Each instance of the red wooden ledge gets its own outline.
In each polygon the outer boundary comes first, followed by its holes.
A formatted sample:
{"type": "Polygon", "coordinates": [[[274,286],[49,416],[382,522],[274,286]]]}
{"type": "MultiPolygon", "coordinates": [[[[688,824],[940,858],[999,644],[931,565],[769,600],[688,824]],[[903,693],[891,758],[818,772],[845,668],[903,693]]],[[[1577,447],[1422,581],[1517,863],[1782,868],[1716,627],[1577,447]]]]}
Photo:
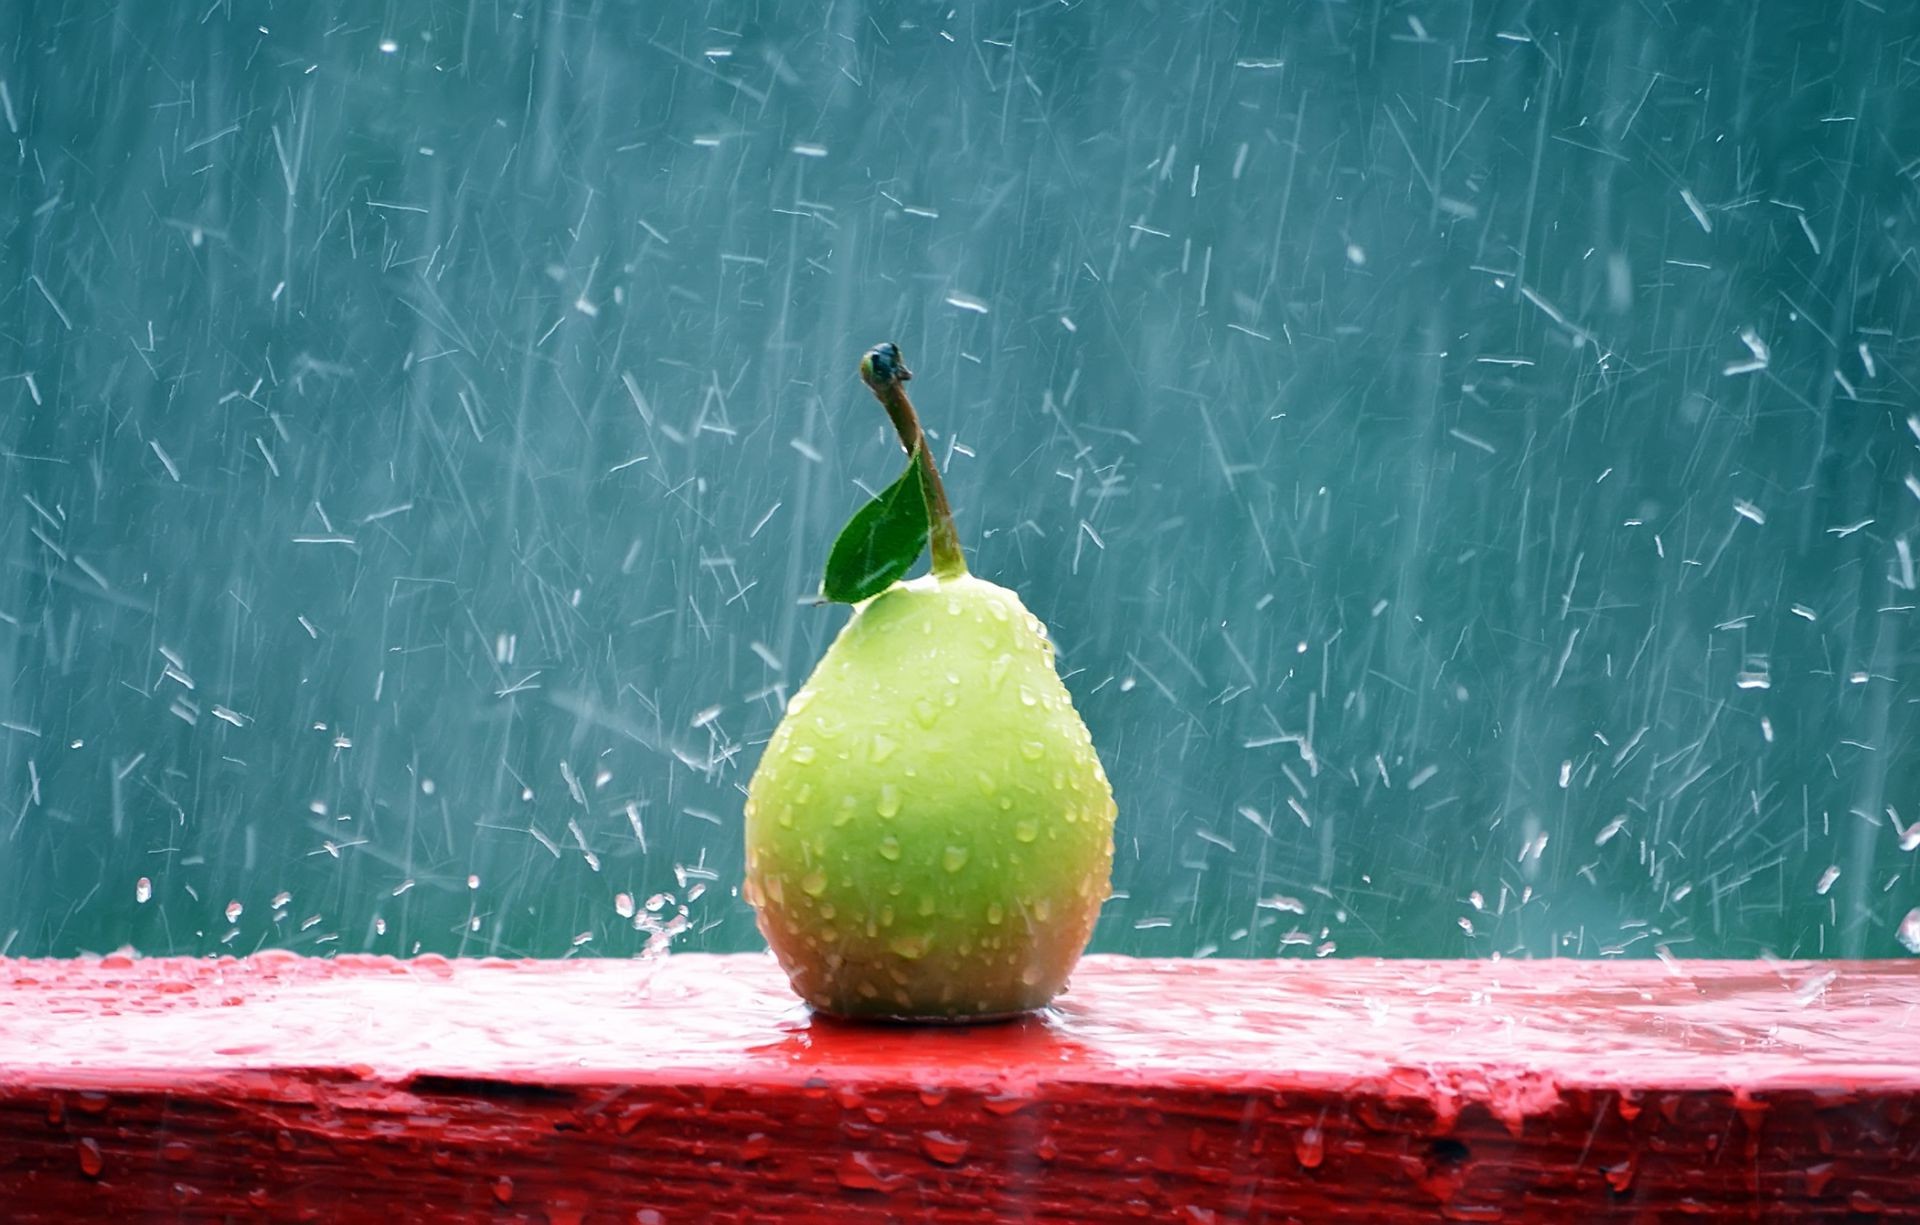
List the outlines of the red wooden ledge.
{"type": "Polygon", "coordinates": [[[0,1218],[12,1223],[95,1219],[535,1222],[1268,1221],[1920,1219],[1920,963],[1177,962],[1091,957],[1050,1015],[992,1027],[897,1029],[858,1027],[808,1017],[766,957],[681,955],[650,961],[491,962],[262,955],[242,960],[0,960],[0,1218]]]}

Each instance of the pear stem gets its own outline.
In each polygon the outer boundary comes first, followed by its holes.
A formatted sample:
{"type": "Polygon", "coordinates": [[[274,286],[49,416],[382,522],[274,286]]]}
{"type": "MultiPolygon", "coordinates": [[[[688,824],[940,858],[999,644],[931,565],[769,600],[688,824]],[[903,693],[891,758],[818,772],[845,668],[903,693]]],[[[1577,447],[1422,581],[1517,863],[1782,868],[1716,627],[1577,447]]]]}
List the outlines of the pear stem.
{"type": "Polygon", "coordinates": [[[969,572],[939,472],[903,384],[912,377],[896,344],[888,341],[870,350],[860,363],[860,376],[886,411],[906,452],[919,455],[923,491],[929,523],[933,574],[944,579],[964,576],[969,572]]]}

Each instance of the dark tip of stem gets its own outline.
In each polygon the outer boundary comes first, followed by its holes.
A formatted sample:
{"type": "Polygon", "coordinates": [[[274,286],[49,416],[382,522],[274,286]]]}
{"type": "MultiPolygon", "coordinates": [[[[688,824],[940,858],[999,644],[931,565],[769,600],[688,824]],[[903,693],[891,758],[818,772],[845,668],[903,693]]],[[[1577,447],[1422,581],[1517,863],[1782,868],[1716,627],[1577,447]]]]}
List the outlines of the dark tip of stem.
{"type": "Polygon", "coordinates": [[[898,345],[892,342],[884,342],[873,348],[863,357],[860,368],[863,380],[876,394],[884,383],[909,381],[913,374],[906,366],[898,345]]]}

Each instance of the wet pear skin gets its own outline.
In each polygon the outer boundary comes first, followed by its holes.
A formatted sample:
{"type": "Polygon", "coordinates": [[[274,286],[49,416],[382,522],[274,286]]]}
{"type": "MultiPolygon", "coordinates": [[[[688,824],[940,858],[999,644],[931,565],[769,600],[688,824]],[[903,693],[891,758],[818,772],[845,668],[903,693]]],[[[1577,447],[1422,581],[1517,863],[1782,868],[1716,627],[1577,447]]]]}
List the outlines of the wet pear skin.
{"type": "Polygon", "coordinates": [[[1115,803],[1091,739],[1057,673],[1046,630],[1012,591],[968,575],[928,576],[894,585],[857,608],[803,687],[795,693],[749,785],[746,806],[747,895],[766,938],[798,994],[817,1010],[842,1017],[966,1021],[1023,1013],[1043,1006],[1060,991],[1090,937],[1100,907],[1109,895],[1115,803]]]}

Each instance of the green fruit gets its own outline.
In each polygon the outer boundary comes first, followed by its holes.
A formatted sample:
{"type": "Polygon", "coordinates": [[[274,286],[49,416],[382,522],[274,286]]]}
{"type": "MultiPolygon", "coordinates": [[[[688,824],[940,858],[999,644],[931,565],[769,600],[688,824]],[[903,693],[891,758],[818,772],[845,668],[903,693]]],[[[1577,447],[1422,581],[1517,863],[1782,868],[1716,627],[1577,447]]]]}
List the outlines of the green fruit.
{"type": "Polygon", "coordinates": [[[798,994],[816,1009],[839,1016],[976,1021],[1041,1008],[1063,987],[1109,894],[1115,802],[1087,730],[1059,677],[1045,629],[1012,591],[962,573],[897,582],[858,607],[804,686],[794,695],[749,785],[746,807],[747,894],[763,932],[798,994]]]}

